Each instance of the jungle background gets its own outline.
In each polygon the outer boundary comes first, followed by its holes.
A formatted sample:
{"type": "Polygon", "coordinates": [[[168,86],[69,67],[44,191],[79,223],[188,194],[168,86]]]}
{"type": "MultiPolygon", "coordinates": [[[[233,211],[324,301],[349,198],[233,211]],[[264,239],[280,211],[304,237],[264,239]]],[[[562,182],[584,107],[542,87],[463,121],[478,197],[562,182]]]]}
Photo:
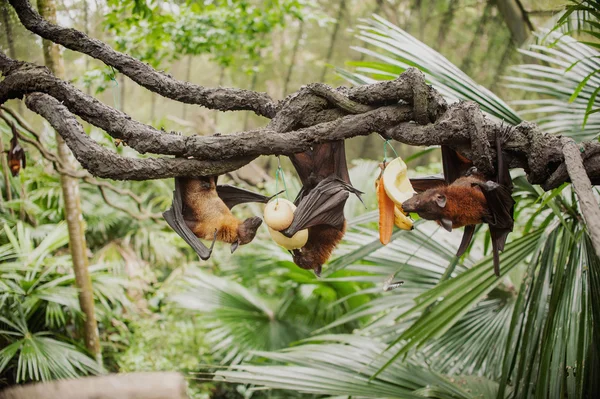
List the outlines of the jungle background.
{"type": "MultiPolygon", "coordinates": [[[[185,372],[191,398],[360,397],[486,397],[581,397],[598,392],[597,324],[600,266],[569,184],[548,192],[529,184],[520,170],[513,171],[517,224],[502,259],[502,278],[493,277],[488,229],[478,229],[476,244],[460,260],[453,257],[461,234],[445,232],[432,222],[418,221],[415,231],[394,233],[394,242],[383,248],[379,242],[374,184],[380,161],[398,152],[416,175],[440,172],[440,151],[394,144],[393,150],[377,135],[347,140],[346,149],[353,184],[364,193],[365,206],[353,198],[347,204],[348,233],[320,278],[293,265],[290,254],[275,245],[263,228],[255,240],[232,255],[220,244],[210,260],[204,263],[162,220],[161,212],[170,207],[173,181],[117,182],[81,176],[79,190],[102,355],[98,363],[82,343],[84,316],[77,299],[60,177],[52,156],[57,150],[53,130],[16,100],[2,107],[0,146],[6,151],[15,130],[24,138],[28,166],[13,178],[3,160],[0,249],[0,385],[112,372],[175,370],[185,372]],[[381,285],[392,275],[405,282],[403,286],[385,293],[381,285]]],[[[598,3],[593,2],[482,0],[379,0],[375,1],[241,0],[195,2],[150,0],[56,1],[58,24],[74,27],[177,78],[210,87],[219,85],[263,91],[278,99],[313,81],[338,86],[393,78],[412,65],[424,71],[430,83],[450,100],[475,100],[490,115],[514,125],[525,119],[538,122],[547,133],[569,135],[578,140],[598,139],[598,114],[594,113],[598,82],[598,3]]],[[[138,120],[169,131],[203,135],[241,131],[264,125],[266,120],[248,112],[220,113],[172,101],[151,93],[105,65],[80,54],[64,50],[65,79],[138,120]]],[[[283,188],[292,200],[300,188],[288,161],[281,159],[286,179],[276,179],[277,157],[263,157],[226,177],[230,182],[269,194],[283,188]]],[[[42,40],[23,28],[8,2],[2,0],[0,47],[13,58],[44,65],[42,40]]],[[[85,124],[88,133],[121,154],[141,156],[97,129],[85,124]]],[[[239,213],[262,215],[262,206],[249,205],[239,213]]]]}

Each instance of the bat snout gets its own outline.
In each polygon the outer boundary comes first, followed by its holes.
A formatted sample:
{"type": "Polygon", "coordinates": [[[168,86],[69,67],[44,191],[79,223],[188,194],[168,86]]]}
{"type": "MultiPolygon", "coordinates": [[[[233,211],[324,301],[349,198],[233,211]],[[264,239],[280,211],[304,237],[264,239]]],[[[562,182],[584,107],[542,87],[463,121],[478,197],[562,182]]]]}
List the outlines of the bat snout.
{"type": "Polygon", "coordinates": [[[415,197],[413,197],[402,203],[402,209],[403,211],[408,213],[413,212],[413,213],[417,211],[419,204],[419,200],[415,197]]]}
{"type": "Polygon", "coordinates": [[[242,245],[246,244],[252,241],[254,238],[258,229],[262,223],[262,219],[259,217],[253,217],[245,220],[239,228],[238,231],[239,244],[242,245]]]}

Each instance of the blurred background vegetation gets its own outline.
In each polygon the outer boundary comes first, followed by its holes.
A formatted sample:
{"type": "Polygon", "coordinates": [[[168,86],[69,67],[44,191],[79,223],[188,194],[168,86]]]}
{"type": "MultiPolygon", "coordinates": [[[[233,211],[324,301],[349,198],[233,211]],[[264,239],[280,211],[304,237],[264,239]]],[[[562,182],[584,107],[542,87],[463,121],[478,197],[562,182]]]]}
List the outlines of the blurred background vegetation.
{"type": "MultiPolygon", "coordinates": [[[[4,150],[16,130],[27,152],[27,167],[13,178],[3,162],[0,246],[0,385],[118,371],[179,370],[188,377],[191,398],[333,397],[412,398],[594,397],[599,390],[600,261],[594,253],[574,195],[568,185],[546,193],[528,183],[520,170],[513,171],[517,223],[502,258],[502,278],[492,275],[488,229],[478,229],[475,245],[459,260],[454,256],[461,234],[445,232],[434,223],[419,221],[413,232],[397,231],[391,244],[383,248],[378,240],[376,202],[373,186],[385,148],[378,135],[348,140],[346,146],[353,184],[364,193],[366,209],[353,197],[347,202],[348,233],[319,279],[292,264],[289,254],[269,240],[266,229],[233,256],[220,245],[209,262],[202,262],[159,216],[171,203],[172,181],[118,182],[81,178],[80,194],[103,358],[101,365],[88,356],[81,336],[84,317],[77,300],[58,170],[35,147],[56,153],[52,129],[15,100],[0,112],[0,133],[4,150]],[[392,275],[406,283],[395,291],[383,292],[381,284],[392,275]]],[[[81,30],[177,78],[208,86],[219,85],[265,91],[278,100],[310,82],[325,82],[334,86],[394,78],[408,66],[417,66],[449,101],[472,99],[490,116],[514,125],[525,119],[538,122],[548,133],[570,135],[576,139],[597,140],[599,123],[596,111],[599,11],[596,1],[522,0],[374,0],[370,1],[240,0],[195,2],[151,0],[57,0],[58,22],[81,30]]],[[[65,49],[66,76],[74,85],[141,121],[161,128],[199,135],[241,131],[264,125],[267,120],[247,112],[219,113],[158,97],[105,65],[65,49]]],[[[23,29],[8,2],[2,0],[0,47],[14,58],[44,64],[41,39],[23,29]]],[[[238,185],[274,193],[276,158],[264,157],[225,178],[238,185]]],[[[412,174],[436,173],[440,170],[438,150],[395,145],[396,150],[408,163],[412,174]]],[[[126,156],[140,156],[125,146],[115,147],[110,136],[86,124],[87,134],[126,156]]],[[[287,162],[283,160],[290,200],[300,187],[287,162]]],[[[261,215],[261,206],[249,205],[238,213],[261,215]]]]}

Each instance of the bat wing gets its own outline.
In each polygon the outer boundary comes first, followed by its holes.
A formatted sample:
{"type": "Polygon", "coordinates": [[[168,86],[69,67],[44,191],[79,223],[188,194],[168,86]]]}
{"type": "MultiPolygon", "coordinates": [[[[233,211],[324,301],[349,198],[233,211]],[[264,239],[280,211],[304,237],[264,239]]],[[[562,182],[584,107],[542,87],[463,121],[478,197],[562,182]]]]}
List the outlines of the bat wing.
{"type": "Polygon", "coordinates": [[[332,175],[322,181],[302,198],[294,214],[294,219],[291,225],[281,233],[289,237],[301,230],[318,225],[329,225],[342,231],[345,222],[344,215],[344,205],[351,192],[359,197],[362,193],[338,177],[332,175]]]}
{"type": "Polygon", "coordinates": [[[441,145],[442,156],[442,160],[444,176],[447,184],[450,184],[459,178],[465,175],[468,170],[473,166],[473,163],[469,160],[462,156],[458,152],[445,145],[441,145]]]}
{"type": "Polygon", "coordinates": [[[163,216],[169,225],[179,236],[183,238],[186,243],[191,246],[201,259],[206,260],[210,258],[216,238],[217,234],[215,230],[215,237],[210,248],[207,248],[189,228],[182,214],[183,204],[181,197],[181,184],[180,179],[176,178],[175,181],[175,190],[173,193],[173,200],[171,208],[163,213],[163,216]]]}
{"type": "Polygon", "coordinates": [[[336,176],[346,183],[351,184],[346,161],[344,141],[336,141],[334,142],[324,143],[316,145],[310,150],[290,156],[290,159],[297,172],[302,183],[309,190],[316,186],[319,182],[332,175],[336,176]]]}
{"type": "Polygon", "coordinates": [[[509,233],[512,232],[514,224],[514,206],[515,202],[512,197],[513,185],[508,166],[502,148],[502,143],[510,134],[512,129],[510,126],[505,130],[496,136],[497,168],[496,183],[489,181],[480,185],[487,201],[490,214],[489,220],[485,221],[490,225],[490,233],[492,241],[495,274],[499,277],[499,252],[503,250],[509,233]]]}
{"type": "Polygon", "coordinates": [[[472,162],[462,156],[457,152],[445,145],[441,145],[442,154],[443,174],[410,179],[413,188],[418,194],[432,188],[437,188],[449,185],[459,178],[465,175],[468,170],[473,166],[472,162]]]}
{"type": "Polygon", "coordinates": [[[217,185],[216,189],[218,195],[225,204],[230,209],[239,204],[251,202],[266,203],[275,196],[268,197],[258,193],[248,190],[230,185],[217,185]]]}
{"type": "Polygon", "coordinates": [[[512,197],[510,188],[504,186],[492,181],[482,182],[477,184],[482,190],[488,204],[489,215],[485,216],[484,220],[490,227],[494,256],[494,268],[496,275],[499,275],[499,261],[498,252],[503,251],[508,234],[513,230],[514,222],[513,215],[515,202],[512,197]]]}
{"type": "Polygon", "coordinates": [[[469,246],[472,240],[475,230],[476,225],[467,225],[466,227],[465,225],[463,236],[457,252],[456,255],[458,257],[462,256],[465,252],[469,246]]]}
{"type": "Polygon", "coordinates": [[[418,193],[424,192],[429,189],[441,187],[448,185],[443,175],[432,175],[434,176],[429,176],[417,178],[413,178],[409,179],[412,186],[414,190],[418,193]]]}

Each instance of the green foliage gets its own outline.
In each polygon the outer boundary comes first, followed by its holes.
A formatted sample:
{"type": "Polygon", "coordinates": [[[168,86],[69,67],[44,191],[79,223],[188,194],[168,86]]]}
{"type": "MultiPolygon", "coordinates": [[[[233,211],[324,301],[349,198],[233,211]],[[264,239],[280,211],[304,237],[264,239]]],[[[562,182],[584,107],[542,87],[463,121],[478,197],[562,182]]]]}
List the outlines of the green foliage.
{"type": "Polygon", "coordinates": [[[489,90],[477,83],[439,53],[416,39],[400,28],[378,16],[374,15],[372,19],[362,20],[358,26],[359,32],[356,37],[362,41],[373,46],[375,50],[364,47],[352,47],[357,51],[376,59],[378,61],[362,61],[348,63],[356,68],[356,73],[338,69],[340,75],[355,84],[369,83],[378,80],[387,80],[394,79],[409,67],[414,67],[419,69],[425,74],[427,82],[431,84],[449,101],[468,100],[477,102],[483,111],[511,124],[517,124],[522,120],[516,112],[501,99],[489,90]]]}
{"type": "Polygon", "coordinates": [[[185,55],[209,55],[211,59],[224,68],[237,63],[249,68],[260,59],[264,50],[272,44],[270,34],[285,24],[287,18],[302,19],[305,5],[301,0],[280,0],[258,1],[246,0],[203,2],[189,1],[176,4],[155,0],[149,2],[109,0],[110,11],[105,20],[106,26],[115,33],[115,41],[119,49],[156,67],[162,65],[164,61],[171,61],[185,55]]]}
{"type": "MultiPolygon", "coordinates": [[[[4,347],[0,353],[0,372],[17,382],[33,380],[47,380],[101,372],[101,368],[75,344],[72,326],[82,322],[82,314],[79,307],[69,255],[59,254],[68,241],[66,225],[62,223],[57,225],[39,242],[34,241],[30,229],[19,222],[15,233],[5,225],[3,232],[8,242],[0,247],[0,338],[4,347]]],[[[91,271],[94,277],[97,299],[109,309],[117,304],[126,305],[126,301],[118,287],[119,281],[111,277],[109,286],[103,267],[96,267],[91,271]]]]}
{"type": "Polygon", "coordinates": [[[486,398],[495,399],[499,384],[481,377],[475,378],[462,376],[449,378],[429,370],[422,364],[411,362],[394,365],[375,378],[370,378],[389,358],[389,354],[383,353],[384,345],[370,338],[353,335],[327,335],[312,338],[301,345],[278,352],[260,352],[256,354],[277,363],[278,365],[257,366],[247,365],[234,366],[230,370],[217,372],[215,379],[233,382],[243,382],[308,393],[347,396],[366,398],[486,398]]]}
{"type": "MultiPolygon", "coordinates": [[[[470,397],[474,393],[493,398],[518,397],[591,397],[599,367],[597,351],[592,336],[597,329],[597,310],[594,306],[595,293],[589,287],[597,284],[600,261],[591,247],[573,192],[565,185],[547,194],[516,174],[514,196],[517,201],[515,230],[502,256],[501,279],[494,277],[489,255],[473,265],[469,258],[489,254],[489,236],[482,228],[470,253],[461,261],[452,257],[457,244],[444,242],[428,223],[418,223],[414,232],[394,232],[394,241],[383,249],[378,242],[372,212],[358,217],[359,223],[351,223],[339,257],[328,263],[324,281],[351,281],[363,284],[357,294],[370,296],[371,300],[354,309],[323,329],[357,321],[361,327],[354,335],[316,336],[292,348],[274,352],[258,352],[265,360],[278,364],[255,365],[245,364],[217,373],[217,379],[312,393],[366,397],[470,397]],[[407,281],[402,287],[384,295],[377,287],[388,276],[407,281]],[[339,270],[359,273],[335,279],[339,270]],[[476,384],[463,391],[463,384],[476,384]]],[[[356,72],[339,71],[354,84],[392,78],[409,66],[416,66],[424,71],[429,81],[449,99],[475,100],[489,114],[513,123],[521,122],[521,117],[493,93],[483,89],[438,54],[390,23],[376,17],[361,27],[359,38],[376,49],[357,49],[379,60],[356,63],[356,72]]],[[[575,79],[558,71],[551,75],[534,66],[520,66],[530,72],[527,82],[519,82],[567,94],[558,101],[568,104],[575,79]]],[[[552,61],[546,54],[551,53],[567,67],[566,57],[579,57],[588,49],[574,40],[562,37],[558,49],[540,48],[539,60],[552,61]]],[[[565,129],[566,123],[558,131],[580,137],[589,133],[581,129],[565,129]]],[[[565,115],[550,109],[550,120],[557,121],[565,115]]],[[[584,113],[568,120],[583,121],[584,113]]]]}

